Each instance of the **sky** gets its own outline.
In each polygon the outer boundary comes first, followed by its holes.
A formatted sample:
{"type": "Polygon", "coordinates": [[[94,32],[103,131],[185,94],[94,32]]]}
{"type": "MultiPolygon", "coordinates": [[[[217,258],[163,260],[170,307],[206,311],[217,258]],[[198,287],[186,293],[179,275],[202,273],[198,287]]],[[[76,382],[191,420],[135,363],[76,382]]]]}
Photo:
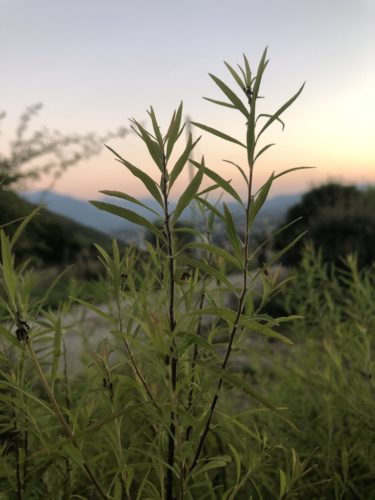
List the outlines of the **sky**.
{"type": "MultiPolygon", "coordinates": [[[[268,134],[266,142],[276,143],[256,166],[255,183],[259,187],[271,173],[304,165],[317,167],[312,170],[300,171],[276,180],[272,190],[273,195],[306,191],[315,185],[332,180],[348,183],[375,183],[375,0],[189,0],[136,0],[0,0],[0,109],[8,113],[1,125],[0,152],[11,139],[19,116],[27,105],[43,101],[44,107],[33,126],[45,126],[65,132],[103,132],[128,125],[128,119],[133,117],[148,126],[146,109],[152,104],[165,130],[175,107],[183,100],[185,117],[213,126],[242,140],[246,129],[242,115],[203,100],[202,96],[221,99],[220,92],[207,74],[212,73],[232,85],[233,81],[223,64],[224,60],[235,66],[242,61],[242,53],[246,54],[254,71],[266,45],[270,61],[264,77],[261,110],[272,113],[306,82],[302,95],[285,114],[286,129],[275,125],[268,134]]],[[[71,168],[54,185],[54,191],[86,199],[97,199],[101,189],[115,189],[140,197],[146,196],[144,189],[115,159],[107,149],[98,156],[71,168]]],[[[194,128],[194,137],[202,136],[194,154],[197,160],[203,153],[208,167],[221,173],[242,195],[245,190],[242,179],[223,159],[233,160],[246,168],[246,160],[242,150],[194,128]]],[[[110,143],[122,156],[152,175],[158,175],[143,145],[133,133],[110,143]]],[[[173,191],[176,199],[186,185],[189,175],[187,170],[173,191]]],[[[51,178],[44,178],[28,187],[39,190],[50,185],[51,178]]]]}

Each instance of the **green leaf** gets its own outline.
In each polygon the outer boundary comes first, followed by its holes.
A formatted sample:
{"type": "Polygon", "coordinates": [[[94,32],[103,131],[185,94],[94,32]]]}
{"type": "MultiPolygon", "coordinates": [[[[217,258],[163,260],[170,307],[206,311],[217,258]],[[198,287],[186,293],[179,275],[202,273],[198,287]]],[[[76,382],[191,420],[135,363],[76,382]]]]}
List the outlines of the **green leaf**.
{"type": "MultiPolygon", "coordinates": [[[[300,234],[287,245],[280,251],[274,256],[272,258],[268,264],[271,265],[276,262],[287,252],[294,246],[295,246],[298,241],[308,232],[306,231],[305,231],[300,234]]],[[[291,225],[290,223],[288,226],[291,225]]],[[[297,219],[298,220],[301,218],[297,219]]],[[[294,220],[293,223],[295,222],[294,220]]]]}
{"type": "Polygon", "coordinates": [[[297,92],[296,94],[295,94],[285,103],[270,117],[257,135],[257,141],[262,134],[274,121],[279,119],[280,115],[288,108],[290,107],[292,103],[296,100],[301,93],[304,87],[305,83],[304,83],[297,92]]]}
{"type": "Polygon", "coordinates": [[[163,201],[158,187],[156,182],[149,176],[139,168],[133,165],[125,159],[123,158],[115,151],[110,147],[106,145],[107,149],[108,149],[116,156],[118,160],[126,166],[134,176],[140,179],[151,195],[162,207],[163,205],[163,201]]]}
{"type": "Polygon", "coordinates": [[[287,487],[287,481],[286,476],[283,470],[279,468],[279,480],[280,486],[279,499],[283,499],[284,498],[287,491],[286,489],[287,487]]]}
{"type": "Polygon", "coordinates": [[[236,139],[224,133],[200,123],[196,122],[190,122],[194,125],[210,133],[219,137],[220,138],[236,144],[246,148],[246,146],[242,143],[236,139]]]}
{"type": "Polygon", "coordinates": [[[227,107],[232,109],[236,109],[234,105],[230,103],[221,101],[206,97],[204,97],[202,98],[212,103],[222,106],[227,107]]]}
{"type": "Polygon", "coordinates": [[[193,199],[197,193],[203,177],[203,171],[201,167],[197,173],[192,180],[180,197],[177,204],[172,216],[173,219],[174,224],[179,218],[184,209],[188,206],[193,199]]]}
{"type": "Polygon", "coordinates": [[[313,169],[316,167],[312,166],[300,166],[302,167],[297,167],[288,169],[279,173],[274,176],[274,179],[276,179],[291,172],[300,170],[305,169],[313,169]]]}
{"type": "Polygon", "coordinates": [[[256,154],[254,158],[254,162],[267,150],[274,145],[276,144],[272,143],[269,143],[271,144],[268,144],[259,150],[257,154],[256,154]]]}
{"type": "Polygon", "coordinates": [[[286,344],[293,345],[292,341],[286,337],[280,334],[271,328],[267,325],[264,325],[258,322],[253,319],[250,319],[243,315],[241,315],[239,320],[239,324],[244,327],[252,331],[260,334],[267,337],[276,339],[286,344]]]}
{"type": "Polygon", "coordinates": [[[155,136],[157,140],[160,150],[163,150],[164,144],[162,136],[160,132],[160,128],[157,122],[156,116],[152,107],[151,105],[150,107],[150,111],[147,111],[151,119],[155,136]]]}
{"type": "Polygon", "coordinates": [[[205,262],[194,259],[187,257],[181,256],[181,262],[185,264],[194,268],[197,268],[211,276],[215,278],[219,281],[226,285],[229,289],[235,293],[235,289],[228,279],[222,273],[205,262]]]}
{"type": "Polygon", "coordinates": [[[14,234],[13,235],[10,244],[12,248],[22,233],[24,229],[30,221],[42,208],[41,205],[33,210],[32,211],[22,222],[18,227],[14,234]]]}
{"type": "Polygon", "coordinates": [[[232,452],[233,456],[235,460],[236,466],[236,483],[238,484],[240,480],[241,474],[241,459],[240,455],[237,451],[235,447],[229,443],[228,444],[228,445],[232,452]]]}
{"type": "Polygon", "coordinates": [[[237,164],[232,161],[223,159],[223,162],[225,162],[234,166],[237,168],[244,179],[247,185],[248,185],[249,181],[247,176],[242,168],[237,164]]]}
{"type": "Polygon", "coordinates": [[[208,472],[207,471],[219,468],[225,467],[231,462],[231,458],[232,457],[223,455],[223,456],[214,457],[209,459],[205,462],[203,462],[203,465],[198,465],[194,471],[192,473],[192,477],[194,477],[199,474],[204,473],[208,472]]]}
{"type": "Polygon", "coordinates": [[[160,239],[163,240],[165,239],[161,231],[155,226],[146,219],[140,215],[135,212],[125,208],[116,206],[109,203],[94,201],[90,201],[90,203],[101,210],[103,210],[118,216],[127,220],[133,223],[144,227],[154,234],[160,239]]]}
{"type": "MultiPolygon", "coordinates": [[[[163,161],[163,150],[159,147],[158,142],[153,139],[148,131],[138,122],[134,118],[130,121],[136,125],[145,144],[153,160],[158,167],[162,173],[164,168],[163,161]]],[[[134,132],[136,130],[133,128],[134,132]]]]}
{"type": "Polygon", "coordinates": [[[173,114],[170,125],[168,131],[166,135],[167,140],[166,157],[168,160],[177,141],[184,127],[180,131],[181,121],[182,115],[183,103],[181,102],[176,113],[176,110],[173,114]]]}
{"type": "Polygon", "coordinates": [[[264,51],[258,66],[257,72],[252,89],[253,92],[250,107],[250,113],[247,128],[246,138],[248,163],[251,169],[254,162],[256,139],[255,138],[255,125],[256,121],[255,119],[256,107],[258,95],[263,73],[267,65],[266,57],[267,51],[267,47],[264,51]]]}
{"type": "Polygon", "coordinates": [[[222,91],[237,109],[248,119],[249,117],[249,112],[239,97],[221,80],[214,75],[213,74],[209,74],[209,76],[213,79],[216,84],[222,91]]]}
{"type": "Polygon", "coordinates": [[[193,310],[188,313],[187,312],[187,316],[205,316],[203,315],[212,316],[216,316],[221,318],[232,325],[233,325],[236,319],[237,314],[234,310],[224,307],[211,306],[213,307],[206,307],[199,309],[193,310]]]}
{"type": "Polygon", "coordinates": [[[224,63],[234,79],[237,83],[243,92],[244,86],[245,88],[245,83],[238,74],[233,68],[233,67],[226,62],[224,60],[224,63]]]}
{"type": "Polygon", "coordinates": [[[263,74],[265,70],[268,63],[268,60],[266,60],[267,54],[267,47],[266,47],[262,55],[259,63],[258,66],[256,77],[254,82],[253,91],[253,96],[252,103],[254,103],[254,110],[255,108],[255,104],[257,97],[258,99],[259,90],[263,74]]]}
{"type": "Polygon", "coordinates": [[[1,251],[2,259],[2,263],[1,267],[5,285],[6,290],[11,307],[14,313],[16,308],[16,281],[13,264],[13,260],[11,252],[11,247],[9,239],[2,229],[0,232],[1,251]]]}
{"type": "Polygon", "coordinates": [[[135,198],[122,192],[109,190],[103,190],[99,192],[108,196],[114,197],[125,200],[142,207],[148,210],[158,217],[160,217],[160,214],[135,198]]]}
{"type": "Polygon", "coordinates": [[[232,196],[235,200],[243,206],[243,202],[235,189],[231,185],[229,181],[227,181],[218,174],[201,163],[197,162],[193,160],[190,160],[193,165],[198,168],[203,168],[203,172],[217,184],[226,192],[232,196]]]}
{"type": "Polygon", "coordinates": [[[255,218],[264,204],[266,200],[274,179],[274,175],[273,172],[269,178],[261,188],[257,196],[251,205],[249,215],[248,221],[249,223],[249,227],[251,227],[253,223],[255,218]]]}
{"type": "Polygon", "coordinates": [[[175,164],[170,174],[169,183],[169,189],[171,189],[175,181],[178,177],[189,158],[190,155],[196,145],[200,139],[200,136],[193,144],[192,140],[192,136],[190,133],[189,137],[188,142],[183,152],[175,164]]]}
{"type": "Polygon", "coordinates": [[[243,244],[240,239],[233,220],[232,215],[229,209],[224,202],[224,214],[226,230],[228,236],[232,246],[233,252],[236,258],[242,267],[243,261],[243,244]]]}
{"type": "Polygon", "coordinates": [[[252,77],[251,72],[250,66],[247,58],[245,54],[243,54],[244,63],[245,67],[246,75],[246,82],[248,85],[251,84],[252,77]]]}
{"type": "MultiPolygon", "coordinates": [[[[256,123],[261,118],[272,118],[273,116],[273,115],[266,113],[262,113],[257,116],[256,123]]],[[[281,124],[282,128],[283,131],[285,127],[285,124],[279,117],[275,119],[281,124]]]]}
{"type": "Polygon", "coordinates": [[[88,302],[84,300],[78,298],[72,297],[70,297],[72,300],[86,307],[97,314],[105,319],[109,322],[115,324],[117,320],[110,314],[105,312],[99,308],[88,302]]]}
{"type": "Polygon", "coordinates": [[[224,217],[222,213],[214,206],[204,198],[199,197],[199,199],[197,196],[197,201],[203,205],[204,206],[218,218],[224,222],[224,217]]]}
{"type": "Polygon", "coordinates": [[[241,269],[241,264],[238,260],[225,250],[221,247],[211,244],[196,242],[191,242],[193,243],[188,243],[181,248],[178,253],[182,253],[186,250],[191,248],[192,249],[199,249],[207,251],[210,254],[214,254],[218,256],[223,258],[240,269],[241,269]]]}

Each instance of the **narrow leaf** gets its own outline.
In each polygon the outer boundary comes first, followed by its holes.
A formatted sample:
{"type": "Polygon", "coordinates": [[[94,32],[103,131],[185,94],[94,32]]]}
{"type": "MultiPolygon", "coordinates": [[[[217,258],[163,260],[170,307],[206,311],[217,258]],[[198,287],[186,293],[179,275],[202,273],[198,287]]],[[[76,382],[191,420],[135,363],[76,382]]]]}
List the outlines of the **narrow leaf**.
{"type": "Polygon", "coordinates": [[[243,82],[241,78],[231,65],[224,61],[224,63],[234,79],[242,90],[243,90],[245,86],[245,82],[243,82]]]}
{"type": "Polygon", "coordinates": [[[16,306],[16,283],[14,271],[13,260],[11,252],[11,248],[9,239],[2,229],[0,233],[1,234],[0,238],[1,246],[2,263],[1,267],[5,284],[6,291],[10,302],[10,305],[14,313],[16,306]]]}
{"type": "Polygon", "coordinates": [[[296,100],[301,93],[304,87],[305,83],[304,83],[297,92],[297,93],[279,108],[267,121],[260,131],[257,136],[257,141],[261,135],[274,121],[278,119],[281,114],[296,100]]]}
{"type": "Polygon", "coordinates": [[[224,159],[222,161],[232,165],[236,167],[244,179],[247,185],[248,185],[249,181],[247,176],[242,168],[237,164],[232,161],[224,159]]]}
{"type": "Polygon", "coordinates": [[[208,254],[213,254],[221,257],[232,264],[241,269],[241,262],[233,256],[228,252],[222,248],[215,245],[211,244],[196,242],[191,242],[193,243],[188,243],[182,247],[179,251],[179,253],[183,253],[185,250],[192,249],[199,249],[204,250],[208,252],[208,254]]]}
{"type": "Polygon", "coordinates": [[[166,135],[167,140],[166,157],[168,160],[172,152],[174,146],[182,130],[180,130],[181,122],[182,115],[183,103],[181,102],[176,113],[176,110],[173,114],[170,125],[168,131],[166,135]]]}
{"type": "Polygon", "coordinates": [[[252,78],[250,66],[247,58],[245,54],[243,54],[244,63],[245,67],[246,75],[246,83],[249,84],[251,83],[252,78]]]}
{"type": "Polygon", "coordinates": [[[199,198],[201,197],[197,198],[197,201],[203,205],[218,218],[223,221],[224,221],[224,217],[222,213],[214,206],[204,198],[199,198]]]}
{"type": "Polygon", "coordinates": [[[162,151],[157,142],[153,139],[148,131],[139,123],[134,119],[130,120],[136,125],[147,148],[153,160],[158,167],[161,172],[163,172],[163,156],[162,151]]]}
{"type": "Polygon", "coordinates": [[[242,143],[236,139],[224,133],[200,123],[194,122],[192,122],[192,124],[210,133],[230,142],[237,144],[245,148],[247,147],[242,143]]]}
{"type": "Polygon", "coordinates": [[[232,109],[236,109],[234,105],[230,103],[213,99],[212,98],[204,97],[202,98],[212,103],[222,106],[227,107],[232,109]]]}
{"type": "Polygon", "coordinates": [[[241,266],[243,262],[243,245],[238,235],[233,219],[232,215],[229,209],[224,202],[224,214],[226,230],[228,236],[232,246],[233,252],[239,262],[241,266]]]}
{"type": "Polygon", "coordinates": [[[164,144],[162,136],[160,132],[160,128],[157,122],[156,116],[152,107],[151,105],[150,107],[150,111],[147,111],[151,119],[153,127],[154,132],[160,149],[163,150],[164,144]]]}
{"type": "Polygon", "coordinates": [[[107,149],[109,149],[118,159],[122,163],[129,169],[134,176],[140,179],[154,199],[163,207],[163,203],[162,198],[158,187],[156,183],[153,179],[140,169],[129,162],[123,158],[115,151],[110,147],[106,145],[107,149]]]}
{"type": "Polygon", "coordinates": [[[39,207],[35,208],[22,222],[18,227],[14,234],[13,235],[10,244],[12,248],[22,233],[24,229],[30,221],[42,208],[40,205],[39,207]]]}
{"type": "Polygon", "coordinates": [[[302,167],[297,167],[288,169],[279,173],[274,176],[274,179],[278,179],[277,178],[287,174],[294,171],[305,169],[313,169],[317,167],[311,166],[300,166],[302,167]]]}
{"type": "Polygon", "coordinates": [[[113,214],[125,219],[133,223],[141,226],[147,229],[158,237],[159,239],[164,240],[164,237],[161,231],[154,225],[142,216],[131,210],[108,203],[96,201],[90,201],[90,203],[101,210],[106,211],[113,214]]]}
{"type": "Polygon", "coordinates": [[[176,207],[173,213],[173,221],[176,222],[179,218],[184,209],[188,206],[197,193],[203,177],[203,172],[201,167],[196,175],[183,193],[179,199],[176,207]]]}
{"type": "Polygon", "coordinates": [[[191,160],[191,162],[195,167],[199,168],[203,168],[203,172],[222,188],[226,192],[232,196],[235,200],[243,206],[243,202],[235,189],[231,186],[230,182],[226,180],[218,174],[201,163],[191,160]]]}
{"type": "Polygon", "coordinates": [[[179,158],[176,162],[170,174],[169,183],[169,189],[171,189],[175,181],[178,177],[189,158],[190,155],[196,145],[200,139],[200,136],[196,141],[192,142],[192,136],[190,133],[189,137],[188,142],[183,152],[179,158]]]}
{"type": "Polygon", "coordinates": [[[182,262],[187,265],[199,269],[205,273],[215,278],[219,281],[226,285],[229,289],[235,293],[235,289],[228,279],[222,273],[205,262],[183,256],[181,258],[182,262]]]}
{"type": "Polygon", "coordinates": [[[260,191],[255,200],[252,204],[250,208],[249,217],[248,222],[249,220],[249,228],[252,225],[255,218],[259,212],[266,200],[274,179],[274,174],[271,175],[264,185],[261,187],[260,191]]]}
{"type": "Polygon", "coordinates": [[[122,192],[110,190],[103,190],[99,192],[108,196],[114,197],[125,200],[142,207],[148,210],[154,214],[158,217],[160,217],[160,214],[140,201],[133,197],[122,192]]]}
{"type": "Polygon", "coordinates": [[[247,118],[249,118],[249,112],[241,100],[225,83],[214,75],[213,74],[209,74],[209,75],[217,85],[237,109],[247,118]]]}
{"type": "Polygon", "coordinates": [[[288,344],[293,345],[292,341],[286,337],[280,334],[271,328],[267,325],[263,325],[252,319],[246,318],[245,316],[241,315],[239,322],[240,325],[247,328],[252,331],[260,334],[267,337],[272,338],[279,340],[284,343],[288,344]]]}
{"type": "Polygon", "coordinates": [[[81,299],[73,297],[70,297],[72,300],[86,307],[105,319],[111,323],[116,323],[116,319],[110,314],[104,312],[104,311],[97,307],[92,304],[91,303],[81,299]]]}
{"type": "Polygon", "coordinates": [[[268,144],[259,150],[257,154],[256,154],[254,158],[254,162],[267,150],[275,144],[273,143],[269,143],[271,144],[268,144]]]}
{"type": "Polygon", "coordinates": [[[223,307],[218,307],[207,307],[191,311],[186,315],[195,316],[215,316],[219,317],[223,319],[231,324],[233,324],[235,320],[237,315],[235,311],[231,309],[223,307]]]}

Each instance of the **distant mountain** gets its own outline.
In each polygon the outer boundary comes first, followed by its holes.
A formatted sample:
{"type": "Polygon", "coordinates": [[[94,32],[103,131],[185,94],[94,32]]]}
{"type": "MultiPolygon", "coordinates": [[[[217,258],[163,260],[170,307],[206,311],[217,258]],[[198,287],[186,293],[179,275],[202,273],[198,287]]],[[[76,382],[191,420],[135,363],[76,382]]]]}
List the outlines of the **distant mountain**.
{"type": "Polygon", "coordinates": [[[21,194],[24,199],[34,204],[45,204],[49,210],[57,214],[63,215],[79,223],[105,233],[110,234],[118,229],[121,223],[117,218],[94,207],[87,201],[72,197],[67,195],[63,195],[50,191],[36,191],[32,192],[25,192],[21,194]]]}
{"type": "MultiPolygon", "coordinates": [[[[100,210],[93,206],[87,201],[49,191],[36,191],[22,193],[22,197],[32,203],[37,204],[45,204],[50,211],[67,217],[79,223],[110,235],[121,235],[126,239],[127,232],[131,240],[139,230],[139,228],[125,220],[100,210]]],[[[298,194],[282,195],[267,200],[260,214],[260,221],[265,218],[268,220],[277,221],[282,218],[290,206],[300,201],[302,195],[298,194]]],[[[150,218],[150,212],[140,206],[135,206],[129,203],[119,199],[106,196],[99,200],[121,205],[134,210],[144,217],[150,218]]],[[[156,211],[160,212],[160,208],[154,200],[146,199],[140,201],[146,204],[156,211]]],[[[236,213],[238,208],[235,204],[229,203],[230,208],[236,213]]],[[[188,208],[184,214],[187,219],[191,217],[188,208]]],[[[171,203],[171,208],[173,211],[175,204],[171,203]]]]}

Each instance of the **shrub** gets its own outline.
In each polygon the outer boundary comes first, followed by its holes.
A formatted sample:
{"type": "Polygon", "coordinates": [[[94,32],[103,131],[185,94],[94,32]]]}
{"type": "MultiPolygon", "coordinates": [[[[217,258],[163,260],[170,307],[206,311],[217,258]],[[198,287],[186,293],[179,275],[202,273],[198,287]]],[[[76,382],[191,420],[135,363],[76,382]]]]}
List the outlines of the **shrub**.
{"type": "Polygon", "coordinates": [[[181,106],[174,112],[166,134],[162,133],[153,109],[149,110],[152,132],[133,119],[133,129],[141,138],[155,164],[157,175],[156,180],[113,150],[119,162],[145,185],[151,197],[159,204],[162,215],[128,194],[112,190],[103,193],[147,208],[155,223],[129,209],[103,202],[93,204],[143,227],[155,235],[155,245],[147,243],[147,258],[140,259],[136,252],[128,249],[123,254],[114,240],[111,252],[96,244],[98,254],[107,274],[108,303],[99,305],[75,299],[98,316],[106,333],[97,351],[89,352],[80,376],[72,377],[69,371],[67,336],[71,328],[81,328],[89,344],[95,334],[95,326],[84,323],[77,325],[64,319],[72,305],[70,300],[55,311],[43,310],[43,301],[34,304],[30,299],[31,290],[23,288],[23,268],[14,267],[13,248],[28,220],[24,221],[11,238],[1,231],[3,302],[5,310],[1,331],[4,341],[0,387],[2,394],[3,463],[0,472],[2,491],[20,498],[47,498],[62,492],[63,498],[98,496],[104,498],[237,498],[262,497],[261,490],[285,497],[285,492],[293,490],[298,471],[287,477],[286,472],[268,471],[271,449],[265,429],[257,429],[254,414],[268,410],[283,419],[283,413],[264,398],[248,376],[238,369],[233,356],[246,351],[250,341],[256,335],[291,343],[277,331],[280,323],[292,318],[272,318],[256,306],[256,295],[262,293],[261,307],[272,294],[274,286],[264,269],[252,270],[254,253],[250,251],[252,225],[274,181],[286,172],[272,175],[256,193],[253,189],[255,161],[270,147],[259,145],[264,133],[298,97],[303,87],[273,114],[256,113],[262,77],[268,63],[265,50],[254,75],[246,57],[238,72],[226,65],[241,92],[236,93],[215,75],[210,76],[229,101],[212,101],[238,111],[246,120],[245,141],[240,140],[207,125],[196,123],[199,128],[237,145],[245,152],[246,168],[234,165],[242,174],[247,195],[244,202],[228,181],[206,165],[205,161],[191,161],[196,172],[171,212],[169,203],[173,186],[186,165],[196,142],[190,136],[185,147],[178,154],[176,144],[183,131],[181,106]],[[194,201],[209,212],[206,231],[184,228],[194,235],[194,241],[176,243],[183,211],[194,201]],[[247,220],[243,238],[238,234],[232,213],[226,204],[216,205],[206,195],[219,189],[235,200],[247,220]],[[230,252],[212,243],[212,228],[216,217],[224,224],[231,247],[230,252]],[[232,285],[226,271],[228,265],[237,269],[242,277],[240,286],[232,285]],[[204,176],[212,181],[208,188],[201,187],[204,176]],[[232,296],[232,308],[225,304],[229,292],[232,296]]]}

